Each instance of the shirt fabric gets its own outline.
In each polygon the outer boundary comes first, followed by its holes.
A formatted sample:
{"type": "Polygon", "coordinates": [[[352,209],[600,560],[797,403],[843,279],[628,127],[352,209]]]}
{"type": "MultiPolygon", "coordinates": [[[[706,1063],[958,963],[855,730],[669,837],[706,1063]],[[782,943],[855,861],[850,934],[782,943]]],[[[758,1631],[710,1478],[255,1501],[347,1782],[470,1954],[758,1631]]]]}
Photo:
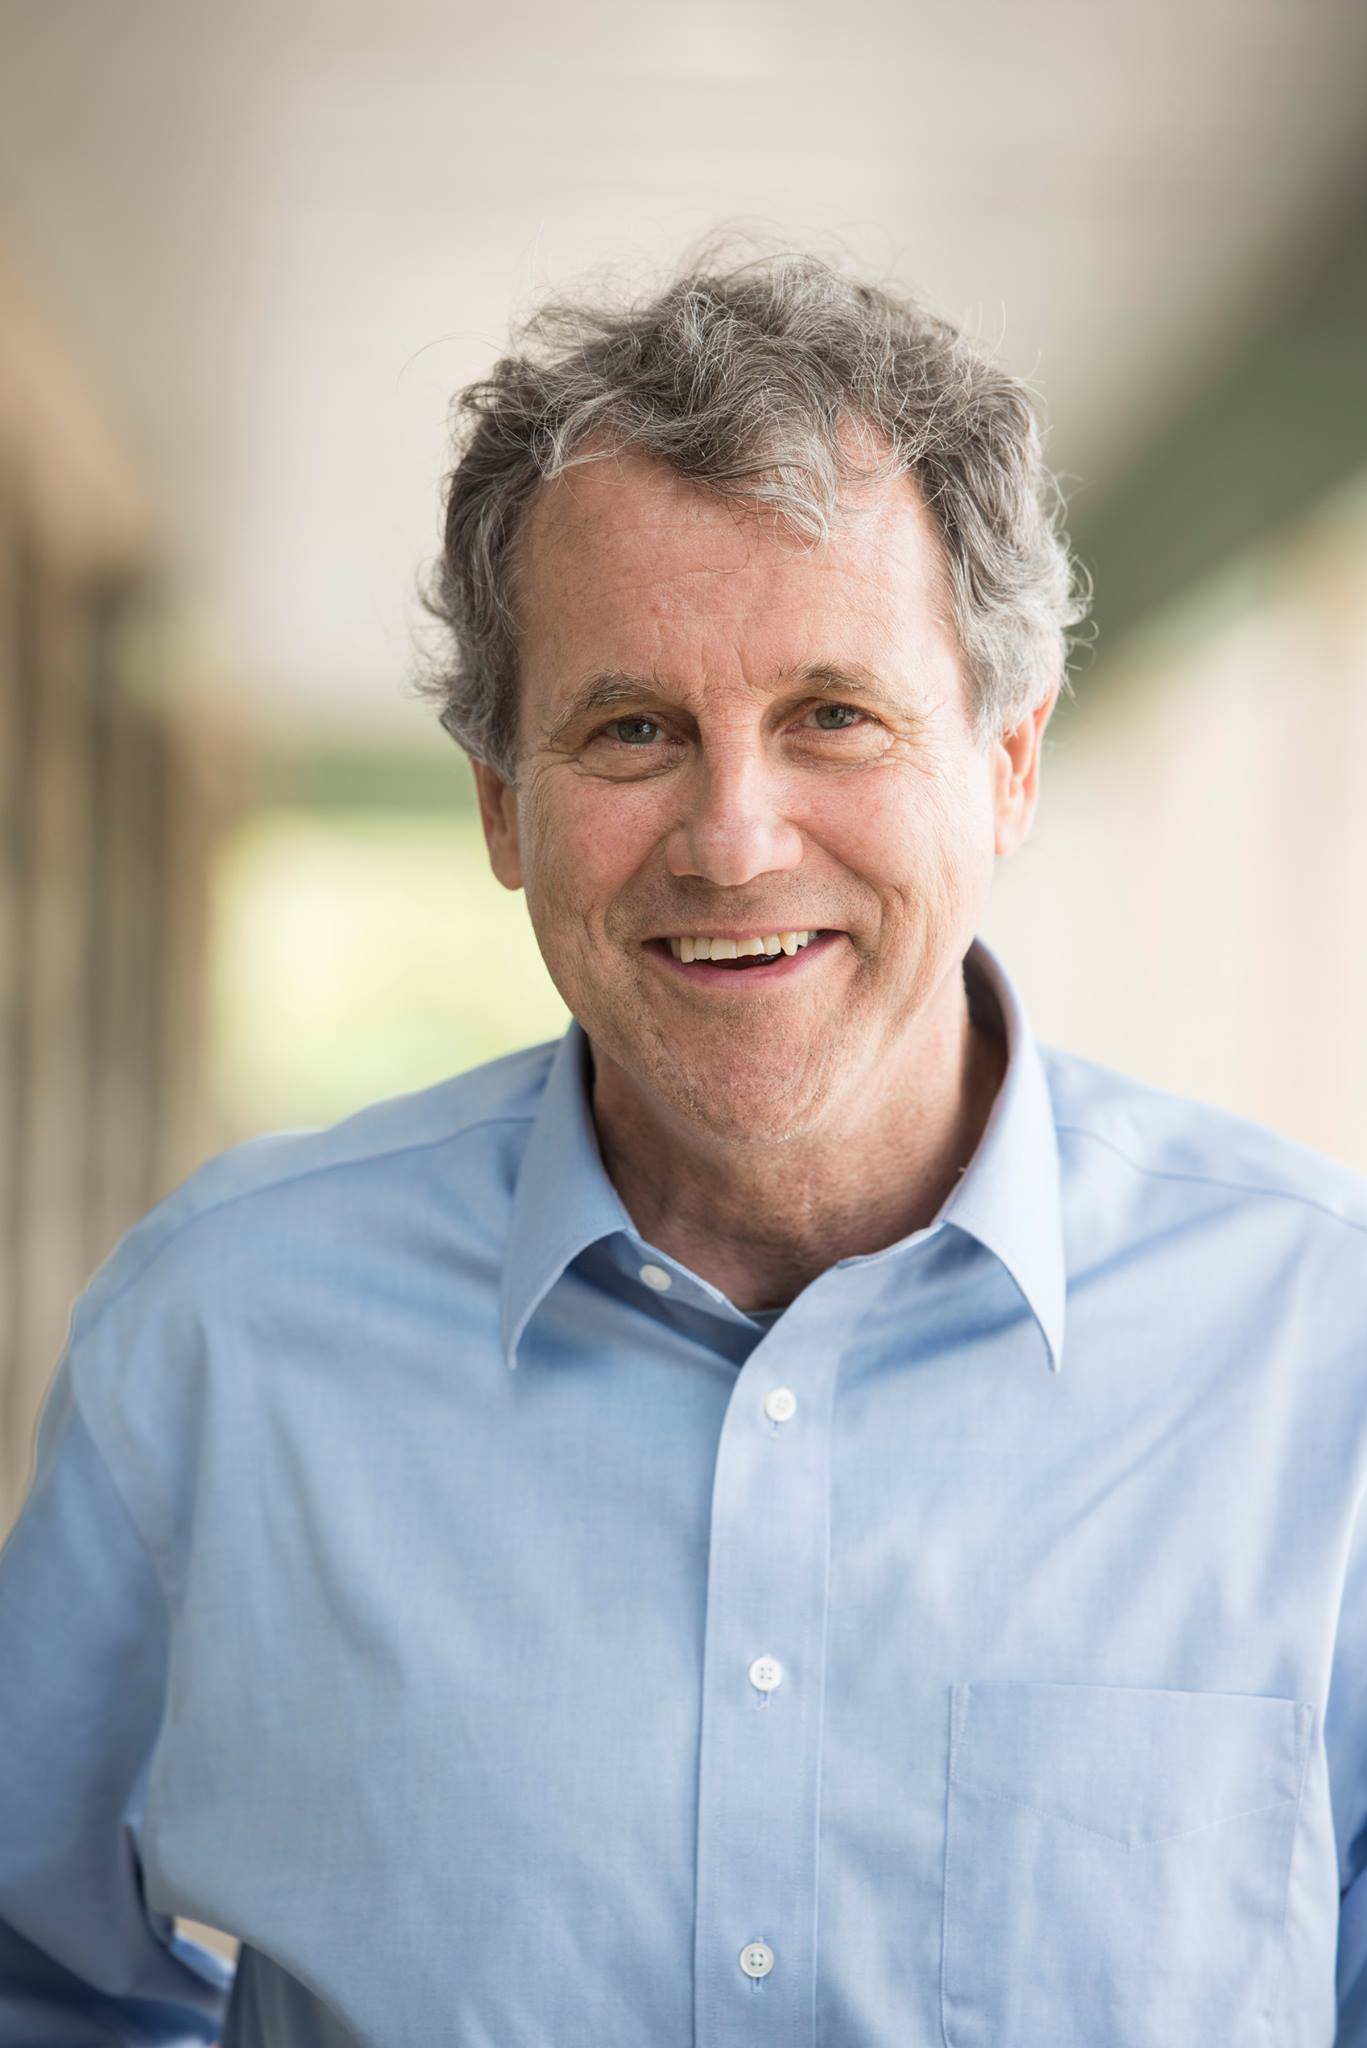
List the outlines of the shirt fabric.
{"type": "Polygon", "coordinates": [[[636,1232],[600,1162],[582,1031],[364,1110],[327,1129],[253,1139],[208,1162],[128,1232],[77,1301],[38,1427],[35,1479],[0,1559],[0,2044],[224,2043],[247,2048],[1323,2048],[1367,2045],[1367,1179],[1253,1123],[1037,1042],[1002,962],[978,939],[964,966],[975,1014],[1005,1032],[1008,1068],[974,1156],[932,1223],[885,1250],[838,1260],[780,1312],[754,1317],[636,1232]],[[236,1971],[175,1929],[173,1914],[219,1926],[242,1942],[236,1971]]]}

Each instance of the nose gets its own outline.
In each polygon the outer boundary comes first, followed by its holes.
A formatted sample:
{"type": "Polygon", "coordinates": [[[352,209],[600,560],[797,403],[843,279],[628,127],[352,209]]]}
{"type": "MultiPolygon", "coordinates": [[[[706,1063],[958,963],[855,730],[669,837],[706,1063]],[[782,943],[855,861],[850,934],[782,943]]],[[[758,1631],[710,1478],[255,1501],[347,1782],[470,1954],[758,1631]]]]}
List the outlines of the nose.
{"type": "Polygon", "coordinates": [[[800,833],[785,813],[783,802],[784,774],[757,749],[735,745],[708,757],[701,750],[687,781],[684,812],[668,836],[666,851],[670,872],[677,876],[698,876],[720,887],[738,887],[764,874],[797,868],[803,851],[800,833]]]}

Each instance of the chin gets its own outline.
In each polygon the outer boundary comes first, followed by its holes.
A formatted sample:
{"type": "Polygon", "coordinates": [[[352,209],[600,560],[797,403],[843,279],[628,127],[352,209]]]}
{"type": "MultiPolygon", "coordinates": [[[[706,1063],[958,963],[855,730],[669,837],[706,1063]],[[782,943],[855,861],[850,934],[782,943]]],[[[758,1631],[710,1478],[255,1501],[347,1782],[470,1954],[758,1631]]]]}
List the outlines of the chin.
{"type": "Polygon", "coordinates": [[[789,1063],[776,1070],[772,1060],[753,1063],[736,1059],[701,1065],[696,1074],[674,1060],[651,1061],[644,1076],[676,1113],[714,1137],[733,1144],[762,1146],[788,1142],[808,1134],[822,1123],[832,1100],[834,1075],[832,1063],[822,1060],[799,1070],[789,1063]]]}

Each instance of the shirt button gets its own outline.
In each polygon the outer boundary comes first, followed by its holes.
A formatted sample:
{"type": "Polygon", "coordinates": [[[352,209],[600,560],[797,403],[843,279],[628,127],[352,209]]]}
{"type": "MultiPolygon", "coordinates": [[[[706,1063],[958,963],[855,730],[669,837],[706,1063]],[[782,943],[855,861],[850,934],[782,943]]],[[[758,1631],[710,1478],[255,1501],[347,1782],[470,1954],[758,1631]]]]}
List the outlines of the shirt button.
{"type": "Polygon", "coordinates": [[[671,1275],[658,1265],[647,1263],[640,1268],[640,1279],[649,1286],[658,1291],[667,1291],[672,1285],[671,1275]]]}
{"type": "Polygon", "coordinates": [[[781,1664],[771,1656],[763,1656],[754,1660],[749,1668],[749,1680],[757,1690],[767,1693],[775,1689],[782,1683],[783,1671],[781,1664]]]}
{"type": "Polygon", "coordinates": [[[740,1953],[740,1964],[745,1973],[752,1978],[759,1978],[768,1974],[773,1968],[774,1960],[773,1951],[766,1943],[755,1942],[747,1945],[740,1953]]]}
{"type": "Polygon", "coordinates": [[[766,1398],[764,1405],[765,1412],[768,1418],[776,1422],[784,1422],[791,1418],[796,1411],[797,1403],[794,1393],[788,1387],[780,1387],[772,1390],[766,1398]]]}

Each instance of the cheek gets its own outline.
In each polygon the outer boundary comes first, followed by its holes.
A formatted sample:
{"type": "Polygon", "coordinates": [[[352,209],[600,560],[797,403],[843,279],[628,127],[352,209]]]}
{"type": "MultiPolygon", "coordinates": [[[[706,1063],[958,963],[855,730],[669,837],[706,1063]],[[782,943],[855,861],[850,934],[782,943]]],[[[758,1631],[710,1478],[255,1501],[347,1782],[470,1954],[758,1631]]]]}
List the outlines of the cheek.
{"type": "Polygon", "coordinates": [[[645,792],[603,782],[595,783],[575,778],[558,789],[530,793],[521,827],[528,899],[572,905],[600,920],[622,887],[640,867],[658,838],[655,804],[642,800],[645,792]]]}
{"type": "Polygon", "coordinates": [[[978,898],[993,869],[993,821],[990,798],[970,776],[936,777],[908,771],[859,779],[822,801],[809,814],[811,832],[827,852],[883,896],[899,898],[936,924],[951,921],[960,898],[978,898]]]}
{"type": "Polygon", "coordinates": [[[893,886],[936,869],[943,855],[956,845],[961,826],[946,790],[932,780],[902,773],[857,777],[826,793],[808,809],[809,830],[829,852],[872,884],[893,886]]]}

